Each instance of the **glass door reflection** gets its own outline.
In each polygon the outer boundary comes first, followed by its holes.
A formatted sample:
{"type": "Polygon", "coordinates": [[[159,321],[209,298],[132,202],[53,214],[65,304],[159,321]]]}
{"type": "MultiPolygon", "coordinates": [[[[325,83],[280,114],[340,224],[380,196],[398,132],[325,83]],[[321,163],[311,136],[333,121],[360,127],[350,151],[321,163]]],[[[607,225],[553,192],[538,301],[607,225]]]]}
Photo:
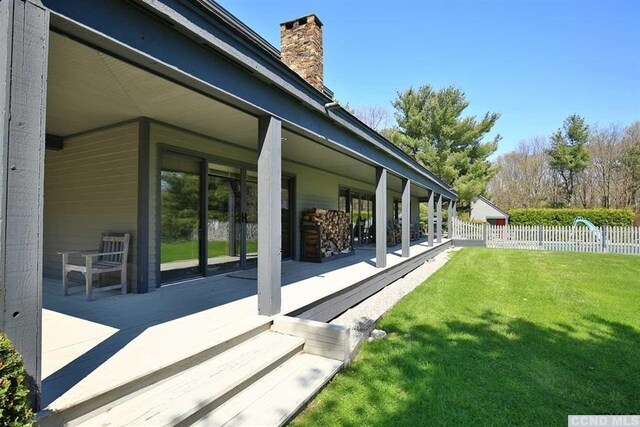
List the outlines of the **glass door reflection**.
{"type": "Polygon", "coordinates": [[[246,178],[245,220],[246,246],[246,266],[254,266],[257,264],[258,252],[258,194],[257,171],[247,171],[246,178]]]}
{"type": "Polygon", "coordinates": [[[200,173],[201,163],[200,159],[169,153],[165,153],[162,158],[160,181],[161,224],[160,263],[161,277],[162,281],[172,280],[201,274],[201,267],[200,258],[201,248],[200,204],[201,196],[200,173]]]}
{"type": "Polygon", "coordinates": [[[242,196],[241,173],[239,168],[209,163],[208,171],[208,205],[206,233],[207,237],[207,266],[210,273],[214,274],[221,271],[240,268],[241,264],[242,222],[242,196]]]}
{"type": "Polygon", "coordinates": [[[281,193],[281,217],[282,237],[281,242],[282,260],[289,259],[292,257],[293,229],[293,224],[292,217],[293,213],[292,202],[292,177],[282,176],[281,193]]]}
{"type": "Polygon", "coordinates": [[[357,245],[362,243],[361,237],[363,230],[364,225],[361,218],[360,213],[360,197],[359,193],[352,193],[351,198],[351,212],[353,232],[353,244],[357,245]]]}

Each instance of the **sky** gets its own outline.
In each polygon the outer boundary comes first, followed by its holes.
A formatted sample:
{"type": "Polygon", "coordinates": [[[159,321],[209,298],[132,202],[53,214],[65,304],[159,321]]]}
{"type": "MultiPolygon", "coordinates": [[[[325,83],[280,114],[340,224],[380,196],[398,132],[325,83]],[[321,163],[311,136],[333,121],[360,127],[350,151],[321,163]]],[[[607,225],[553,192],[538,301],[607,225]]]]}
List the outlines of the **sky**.
{"type": "Polygon", "coordinates": [[[392,112],[391,102],[399,90],[429,84],[437,88],[453,85],[464,90],[470,105],[466,112],[470,115],[481,115],[490,111],[502,114],[491,134],[499,133],[503,138],[495,155],[512,150],[520,140],[549,135],[562,125],[564,118],[573,113],[581,114],[589,123],[604,126],[614,123],[624,125],[640,119],[640,0],[437,0],[219,0],[220,4],[276,47],[280,47],[279,23],[313,13],[323,22],[325,85],[334,91],[336,98],[353,106],[373,105],[386,107],[392,112]]]}

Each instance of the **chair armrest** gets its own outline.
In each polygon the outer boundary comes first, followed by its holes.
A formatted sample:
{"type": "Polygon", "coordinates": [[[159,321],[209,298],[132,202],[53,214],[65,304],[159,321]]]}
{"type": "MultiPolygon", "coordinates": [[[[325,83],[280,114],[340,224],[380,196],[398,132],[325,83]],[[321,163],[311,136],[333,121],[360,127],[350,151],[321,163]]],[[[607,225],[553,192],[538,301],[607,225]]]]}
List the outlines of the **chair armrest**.
{"type": "Polygon", "coordinates": [[[124,251],[117,251],[119,252],[115,252],[97,253],[83,253],[82,256],[87,257],[107,256],[112,255],[117,255],[124,254],[124,251]]]}
{"type": "Polygon", "coordinates": [[[64,251],[58,251],[57,254],[61,255],[68,254],[66,255],[73,254],[78,254],[82,255],[83,254],[87,254],[97,252],[99,252],[98,248],[94,250],[84,250],[64,251]]]}

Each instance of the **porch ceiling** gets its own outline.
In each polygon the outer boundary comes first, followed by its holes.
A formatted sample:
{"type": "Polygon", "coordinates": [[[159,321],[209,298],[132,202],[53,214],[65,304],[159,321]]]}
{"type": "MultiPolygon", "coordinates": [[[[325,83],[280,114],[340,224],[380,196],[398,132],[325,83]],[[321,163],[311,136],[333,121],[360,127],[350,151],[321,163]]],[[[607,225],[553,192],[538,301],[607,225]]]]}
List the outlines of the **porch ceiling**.
{"type": "MultiPolygon", "coordinates": [[[[257,149],[258,122],[256,117],[196,92],[57,33],[51,31],[50,36],[47,108],[47,133],[64,137],[120,122],[141,117],[147,117],[255,150],[257,149]]],[[[283,129],[283,158],[367,183],[375,183],[375,167],[291,131],[283,129]]],[[[389,188],[395,191],[401,191],[401,180],[391,174],[388,182],[389,188]]],[[[419,196],[421,189],[414,186],[412,193],[419,196]]]]}
{"type": "Polygon", "coordinates": [[[56,33],[51,32],[50,39],[47,107],[47,132],[55,135],[66,136],[142,116],[148,117],[255,149],[257,137],[257,119],[250,115],[164,79],[56,33]]]}
{"type": "Polygon", "coordinates": [[[283,158],[308,165],[333,173],[341,175],[371,184],[375,183],[375,168],[367,164],[345,155],[290,131],[283,129],[282,135],[283,137],[282,148],[283,158]]]}

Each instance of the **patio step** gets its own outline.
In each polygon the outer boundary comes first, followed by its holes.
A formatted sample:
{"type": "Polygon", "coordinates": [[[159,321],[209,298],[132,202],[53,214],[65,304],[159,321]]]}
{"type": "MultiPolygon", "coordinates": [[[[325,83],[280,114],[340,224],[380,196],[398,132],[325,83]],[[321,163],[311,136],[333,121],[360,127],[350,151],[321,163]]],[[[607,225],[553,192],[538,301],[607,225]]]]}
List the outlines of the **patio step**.
{"type": "Polygon", "coordinates": [[[305,342],[303,338],[272,332],[265,332],[211,359],[167,379],[159,383],[130,399],[107,406],[103,412],[79,424],[81,426],[163,426],[186,425],[232,398],[301,351],[305,342]]]}
{"type": "Polygon", "coordinates": [[[289,421],[303,409],[304,405],[318,393],[343,366],[343,362],[307,353],[300,353],[295,356],[216,409],[192,424],[198,427],[223,426],[281,426],[289,421]]]}
{"type": "Polygon", "coordinates": [[[115,403],[125,401],[145,392],[170,378],[204,362],[215,359],[219,355],[224,354],[269,331],[273,320],[265,317],[256,317],[251,320],[216,328],[200,323],[186,323],[179,328],[160,325],[149,330],[136,341],[131,343],[105,362],[38,414],[38,424],[43,427],[65,425],[72,426],[109,409],[115,403]]]}

